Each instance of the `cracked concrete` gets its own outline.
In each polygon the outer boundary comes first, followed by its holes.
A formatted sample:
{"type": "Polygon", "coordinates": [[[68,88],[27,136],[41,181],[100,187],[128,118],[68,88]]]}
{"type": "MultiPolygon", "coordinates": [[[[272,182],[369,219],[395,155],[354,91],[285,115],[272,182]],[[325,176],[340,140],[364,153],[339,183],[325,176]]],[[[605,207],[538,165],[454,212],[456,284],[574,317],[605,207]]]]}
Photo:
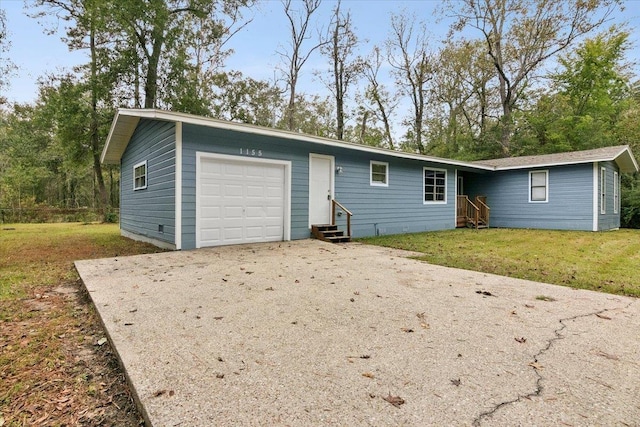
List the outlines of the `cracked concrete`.
{"type": "Polygon", "coordinates": [[[560,425],[640,425],[640,303],[635,299],[440,267],[406,258],[410,253],[356,244],[334,245],[308,240],[293,242],[230,247],[79,262],[75,263],[121,360],[149,425],[292,425],[465,425],[469,426],[560,425]],[[395,408],[385,398],[398,395],[405,403],[395,408]]]}
{"type": "MultiPolygon", "coordinates": [[[[606,308],[587,313],[559,319],[560,326],[554,332],[555,336],[551,337],[543,348],[533,356],[531,366],[536,374],[537,378],[531,392],[518,396],[514,399],[498,403],[491,410],[483,412],[473,421],[473,426],[481,426],[485,420],[490,426],[500,422],[500,418],[507,418],[506,422],[514,426],[515,413],[522,412],[522,409],[511,411],[507,417],[493,417],[499,411],[507,406],[531,401],[544,395],[545,384],[544,366],[541,361],[545,353],[549,352],[554,345],[567,337],[563,333],[568,327],[567,322],[575,321],[582,318],[595,317],[605,320],[614,320],[605,313],[628,309],[634,304],[638,304],[638,300],[631,300],[622,308],[606,308]]],[[[582,425],[589,417],[579,412],[571,415],[564,413],[558,414],[562,424],[571,425],[582,425]],[[574,421],[567,421],[571,417],[574,421]]],[[[539,420],[532,415],[532,411],[524,409],[527,413],[526,417],[520,419],[521,424],[545,424],[549,421],[546,415],[542,415],[539,420]]],[[[612,353],[606,353],[599,350],[596,355],[618,362],[620,357],[612,353]]],[[[591,380],[613,390],[611,385],[596,380],[586,375],[582,380],[591,380]]],[[[630,358],[629,363],[640,363],[640,356],[635,354],[635,362],[630,358]]],[[[621,425],[638,425],[639,421],[634,424],[621,423],[621,425]]],[[[634,411],[633,407],[630,412],[635,414],[640,405],[634,411]]],[[[579,348],[575,347],[571,353],[575,353],[579,348]]],[[[558,400],[555,398],[550,398],[546,400],[558,400]]]]}

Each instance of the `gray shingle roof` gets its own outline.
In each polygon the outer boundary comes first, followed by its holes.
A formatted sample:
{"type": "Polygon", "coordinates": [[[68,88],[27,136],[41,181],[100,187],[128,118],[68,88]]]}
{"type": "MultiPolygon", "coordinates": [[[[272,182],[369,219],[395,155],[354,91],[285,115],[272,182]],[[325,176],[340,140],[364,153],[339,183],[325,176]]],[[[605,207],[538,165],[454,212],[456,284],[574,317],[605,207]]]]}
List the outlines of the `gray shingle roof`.
{"type": "Polygon", "coordinates": [[[475,164],[492,167],[498,170],[503,170],[573,164],[588,163],[603,161],[615,161],[623,172],[638,172],[638,165],[628,145],[617,146],[606,147],[589,150],[542,155],[514,157],[488,160],[484,160],[473,162],[475,164]]]}

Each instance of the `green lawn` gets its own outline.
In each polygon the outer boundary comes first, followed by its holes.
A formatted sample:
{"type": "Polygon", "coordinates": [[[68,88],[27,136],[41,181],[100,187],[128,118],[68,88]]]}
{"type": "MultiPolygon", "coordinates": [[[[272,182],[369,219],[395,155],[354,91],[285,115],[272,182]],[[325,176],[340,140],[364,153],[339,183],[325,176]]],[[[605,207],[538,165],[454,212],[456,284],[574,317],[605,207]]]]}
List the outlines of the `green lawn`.
{"type": "Polygon", "coordinates": [[[424,253],[416,259],[444,266],[466,269],[584,289],[588,289],[617,294],[640,296],[640,230],[622,230],[596,233],[592,232],[504,229],[487,229],[483,230],[458,229],[445,231],[374,237],[359,240],[365,243],[404,249],[424,253]]]}

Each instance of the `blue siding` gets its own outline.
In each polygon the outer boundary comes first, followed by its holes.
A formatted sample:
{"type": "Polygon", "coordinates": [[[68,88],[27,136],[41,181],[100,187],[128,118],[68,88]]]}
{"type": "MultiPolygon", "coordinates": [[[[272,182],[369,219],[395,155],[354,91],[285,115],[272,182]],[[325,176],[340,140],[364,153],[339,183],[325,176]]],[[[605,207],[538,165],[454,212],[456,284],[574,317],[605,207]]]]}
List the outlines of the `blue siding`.
{"type": "MultiPolygon", "coordinates": [[[[182,249],[193,249],[196,244],[196,151],[246,157],[291,161],[290,230],[292,239],[309,238],[309,153],[333,156],[341,172],[334,175],[335,198],[353,212],[352,233],[354,237],[450,229],[455,227],[456,168],[446,165],[358,151],[348,148],[328,146],[314,143],[188,124],[184,124],[182,139],[182,249]],[[446,203],[424,203],[424,167],[447,171],[446,203]],[[370,164],[371,160],[388,163],[388,186],[370,186],[370,164]]],[[[465,195],[486,195],[491,211],[491,227],[501,227],[580,230],[592,230],[594,226],[594,164],[585,164],[533,169],[526,169],[483,173],[463,168],[465,195]],[[548,170],[549,199],[544,203],[529,203],[529,174],[530,170],[548,170]]],[[[175,245],[175,222],[176,136],[174,122],[141,119],[121,159],[121,228],[126,231],[175,245]],[[133,191],[133,165],[147,160],[147,189],[133,191]]],[[[606,214],[601,214],[597,206],[597,225],[600,230],[618,228],[620,224],[619,212],[614,212],[614,172],[619,170],[613,161],[597,164],[599,186],[600,167],[606,167],[607,199],[606,214]]],[[[345,227],[346,216],[338,217],[338,224],[345,227]]]]}
{"type": "Polygon", "coordinates": [[[121,159],[121,183],[120,226],[123,230],[172,244],[175,244],[175,124],[171,122],[164,122],[142,119],[132,137],[121,159]],[[133,165],[147,160],[147,189],[133,191],[133,165]],[[159,232],[159,225],[164,226],[164,233],[159,232]]]}
{"type": "MultiPolygon", "coordinates": [[[[352,233],[354,237],[361,237],[377,235],[438,230],[455,228],[455,169],[424,162],[380,156],[373,156],[368,153],[344,150],[337,150],[326,154],[335,155],[336,166],[341,166],[344,172],[335,176],[335,198],[354,214],[352,221],[352,233]],[[446,203],[436,203],[424,204],[424,179],[423,166],[447,170],[447,186],[446,203]],[[388,162],[389,183],[387,187],[370,185],[370,160],[388,162]]],[[[347,218],[343,217],[337,224],[344,226],[347,218]]]]}
{"type": "Polygon", "coordinates": [[[593,230],[593,164],[585,164],[535,169],[527,169],[496,172],[490,175],[481,175],[472,186],[473,190],[486,195],[491,211],[491,227],[529,228],[573,230],[593,230]],[[529,203],[529,172],[533,170],[548,170],[548,203],[529,203]]]}
{"type": "MultiPolygon", "coordinates": [[[[186,249],[195,248],[196,164],[196,151],[250,157],[241,153],[241,149],[261,150],[262,158],[292,161],[291,180],[291,239],[309,238],[309,153],[335,156],[335,166],[343,166],[343,174],[335,174],[335,198],[354,213],[352,234],[356,237],[396,233],[455,228],[455,170],[450,168],[447,173],[447,204],[423,204],[423,166],[444,167],[423,162],[374,155],[347,149],[330,147],[318,144],[282,139],[275,137],[236,132],[188,124],[183,125],[183,167],[182,248],[186,249]],[[389,162],[389,187],[370,187],[370,160],[389,162]]],[[[342,217],[342,226],[346,220],[342,217]]]]}
{"type": "MultiPolygon", "coordinates": [[[[598,230],[608,230],[615,229],[620,227],[620,217],[619,206],[616,214],[614,207],[614,172],[619,172],[617,165],[613,162],[602,162],[598,164],[598,174],[601,174],[601,168],[605,168],[606,179],[605,183],[606,185],[605,214],[601,214],[601,205],[598,206],[598,230]]],[[[600,175],[598,175],[598,202],[600,205],[600,175]]],[[[618,186],[618,192],[620,192],[620,188],[618,186]]]]}

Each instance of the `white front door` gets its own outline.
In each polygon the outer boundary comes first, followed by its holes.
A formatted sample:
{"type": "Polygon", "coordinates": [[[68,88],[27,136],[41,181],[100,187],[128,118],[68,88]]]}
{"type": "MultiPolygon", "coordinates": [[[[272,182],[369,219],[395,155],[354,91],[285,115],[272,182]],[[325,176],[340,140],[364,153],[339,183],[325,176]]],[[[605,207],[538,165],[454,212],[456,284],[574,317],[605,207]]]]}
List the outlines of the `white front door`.
{"type": "Polygon", "coordinates": [[[310,154],[309,169],[309,225],[320,224],[330,224],[331,202],[333,195],[333,178],[334,160],[333,156],[310,154]]]}

